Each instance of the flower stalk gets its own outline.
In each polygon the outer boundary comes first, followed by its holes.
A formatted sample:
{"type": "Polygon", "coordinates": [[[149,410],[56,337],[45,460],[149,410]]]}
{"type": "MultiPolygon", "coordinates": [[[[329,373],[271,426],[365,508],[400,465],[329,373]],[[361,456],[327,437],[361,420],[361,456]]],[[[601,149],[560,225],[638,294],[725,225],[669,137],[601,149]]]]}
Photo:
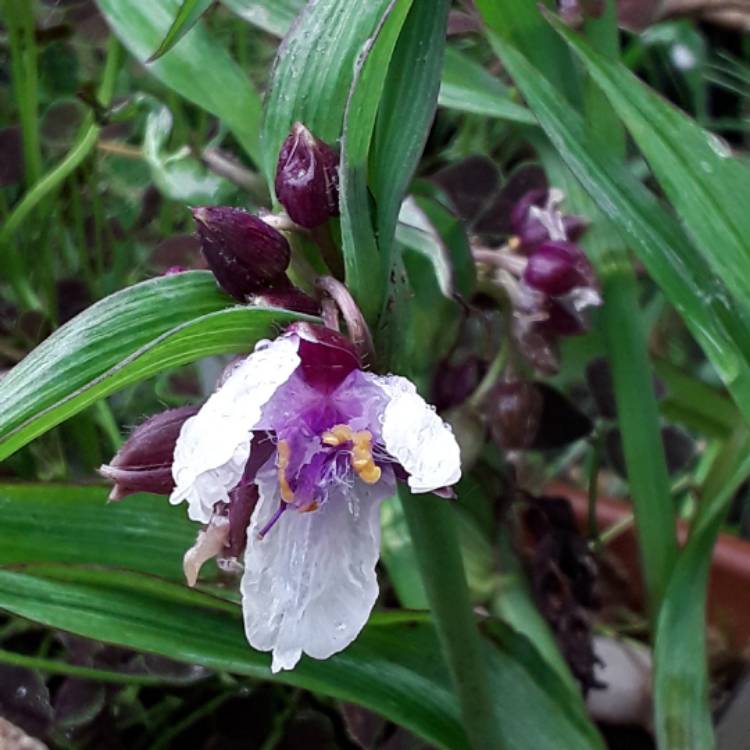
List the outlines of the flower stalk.
{"type": "Polygon", "coordinates": [[[406,488],[400,488],[400,497],[419,565],[420,572],[429,601],[444,656],[450,671],[470,745],[476,750],[490,748],[501,750],[506,747],[493,707],[486,660],[482,642],[472,609],[453,511],[447,502],[425,502],[423,498],[411,496],[406,488]]]}

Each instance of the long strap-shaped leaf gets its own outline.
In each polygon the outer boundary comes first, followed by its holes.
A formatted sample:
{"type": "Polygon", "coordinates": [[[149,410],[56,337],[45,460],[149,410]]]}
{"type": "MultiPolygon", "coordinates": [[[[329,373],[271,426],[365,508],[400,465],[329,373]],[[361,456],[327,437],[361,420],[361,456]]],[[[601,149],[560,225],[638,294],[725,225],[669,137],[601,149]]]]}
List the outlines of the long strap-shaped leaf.
{"type": "Polygon", "coordinates": [[[0,460],[52,427],[99,399],[125,386],[166,370],[210,355],[231,352],[248,352],[259,339],[272,334],[276,328],[301,316],[286,311],[236,306],[218,290],[209,272],[195,271],[154,279],[131,286],[98,302],[67,323],[41,344],[0,381],[0,460]]]}
{"type": "Polygon", "coordinates": [[[592,49],[588,43],[553,19],[552,24],[565,39],[612,104],[648,161],[668,198],[709,264],[744,306],[750,298],[750,212],[746,201],[750,191],[750,169],[732,156],[727,146],[644,85],[619,62],[609,60],[592,49]]]}
{"type": "MultiPolygon", "coordinates": [[[[262,679],[274,679],[364,705],[409,728],[438,747],[456,750],[468,748],[450,682],[431,623],[420,613],[376,614],[355,643],[340,655],[323,662],[304,658],[294,671],[271,676],[268,655],[253,651],[245,641],[239,609],[225,594],[222,600],[152,576],[158,574],[179,582],[182,556],[195,537],[197,526],[186,519],[184,508],[170,506],[165,498],[146,495],[133,496],[117,504],[106,504],[106,488],[32,484],[0,486],[0,608],[48,625],[109,642],[262,679]],[[14,566],[35,563],[22,572],[14,566]]],[[[561,747],[601,750],[601,742],[585,717],[580,696],[562,683],[523,637],[495,623],[486,623],[495,645],[485,644],[493,697],[502,720],[503,745],[518,750],[556,750],[561,747]],[[534,705],[540,712],[534,722],[528,722],[528,707],[534,705]]]]}
{"type": "MultiPolygon", "coordinates": [[[[259,136],[261,113],[261,100],[251,82],[221,44],[198,23],[175,47],[154,62],[147,65],[147,70],[186,99],[221,119],[232,131],[253,160],[259,161],[259,136]]],[[[181,7],[180,0],[97,0],[98,5],[109,25],[133,56],[143,63],[155,52],[167,34],[181,7]]]]}
{"type": "Polygon", "coordinates": [[[652,194],[616,160],[604,153],[588,139],[581,119],[556,91],[517,49],[490,34],[491,41],[518,85],[539,122],[562,158],[603,212],[624,232],[641,261],[679,313],[716,368],[746,418],[750,421],[750,342],[745,324],[746,314],[673,218],[657,202],[652,194]]]}

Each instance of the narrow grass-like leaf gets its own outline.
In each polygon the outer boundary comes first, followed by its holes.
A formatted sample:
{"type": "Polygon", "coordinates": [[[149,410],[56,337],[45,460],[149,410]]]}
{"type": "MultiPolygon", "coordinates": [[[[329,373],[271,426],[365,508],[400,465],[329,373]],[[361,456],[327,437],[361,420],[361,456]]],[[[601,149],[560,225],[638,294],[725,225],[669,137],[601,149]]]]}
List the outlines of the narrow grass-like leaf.
{"type": "Polygon", "coordinates": [[[706,485],[707,494],[689,540],[679,558],[669,585],[657,626],[655,645],[654,699],[656,732],[660,750],[710,750],[715,746],[711,713],[708,700],[709,686],[705,625],[708,579],[716,538],[736,490],[750,473],[750,436],[745,428],[734,435],[713,467],[706,485]]]}
{"type": "Polygon", "coordinates": [[[197,271],[153,279],[127,288],[96,303],[50,336],[0,381],[0,461],[35,437],[97,400],[131,383],[145,379],[157,373],[213,354],[249,351],[258,339],[273,333],[274,328],[301,316],[286,311],[247,307],[231,307],[231,300],[218,291],[210,273],[197,271]]]}
{"type": "Polygon", "coordinates": [[[349,0],[319,0],[307,5],[279,47],[274,65],[261,133],[263,171],[272,187],[280,147],[295,121],[302,121],[317,137],[334,144],[341,135],[344,112],[353,77],[355,62],[361,50],[381,19],[390,0],[372,0],[366,3],[353,3],[349,0]]]}
{"type": "Polygon", "coordinates": [[[733,299],[674,219],[658,205],[651,193],[617,161],[588,140],[582,120],[519,51],[490,33],[490,39],[561,157],[601,209],[625,235],[653,278],[676,308],[728,387],[747,420],[750,416],[750,344],[744,311],[733,299]]]}
{"type": "Polygon", "coordinates": [[[373,323],[379,313],[385,297],[386,264],[375,237],[376,219],[371,216],[369,188],[369,157],[378,108],[382,99],[389,65],[398,39],[412,4],[412,0],[391,0],[374,33],[368,40],[356,62],[353,83],[346,107],[342,140],[340,176],[341,231],[347,284],[369,322],[373,323]]]}
{"type": "Polygon", "coordinates": [[[213,0],[183,0],[175,17],[167,33],[158,48],[146,62],[153,62],[175,46],[193,27],[212,4],[213,0]]]}
{"type": "MultiPolygon", "coordinates": [[[[259,161],[259,134],[261,114],[261,101],[251,82],[221,44],[198,24],[179,45],[154,62],[147,65],[147,69],[164,84],[188,100],[216,116],[228,126],[254,161],[259,161]]],[[[111,28],[138,61],[145,62],[164,38],[180,7],[179,0],[97,0],[97,4],[111,28]]]]}
{"type": "Polygon", "coordinates": [[[378,247],[383,258],[384,271],[388,273],[395,229],[402,201],[416,169],[427,139],[436,108],[441,75],[450,0],[436,0],[431,3],[413,3],[402,29],[390,61],[378,112],[375,139],[370,159],[370,185],[376,202],[378,247]]]}
{"type": "MultiPolygon", "coordinates": [[[[221,670],[290,684],[339,699],[359,703],[404,726],[436,746],[448,750],[469,750],[445,667],[436,657],[439,647],[431,624],[424,616],[413,613],[375,614],[358,639],[347,650],[323,662],[304,657],[295,670],[271,675],[269,655],[253,651],[245,641],[239,606],[177,585],[135,573],[79,567],[32,566],[24,570],[0,570],[0,607],[20,616],[76,634],[221,670]]],[[[601,750],[602,746],[591,724],[585,718],[580,700],[570,694],[522,637],[497,624],[491,632],[497,647],[485,644],[484,651],[506,747],[516,750],[557,750],[561,747],[601,750]],[[539,709],[538,719],[529,724],[526,714],[529,704],[539,709]]]]}
{"type": "Polygon", "coordinates": [[[569,52],[544,21],[539,8],[553,5],[552,0],[543,0],[539,3],[522,0],[476,0],[476,6],[486,26],[497,34],[506,42],[510,42],[523,51],[533,65],[553,84],[555,88],[571,102],[578,103],[581,98],[580,82],[569,52]]]}
{"type": "Polygon", "coordinates": [[[142,494],[131,496],[120,502],[107,503],[108,488],[101,486],[82,486],[34,483],[36,484],[0,484],[0,527],[3,533],[0,548],[0,565],[39,563],[62,563],[89,564],[123,568],[159,576],[181,582],[183,578],[182,555],[195,541],[197,527],[187,519],[184,508],[170,505],[165,497],[142,494]]]}
{"type": "Polygon", "coordinates": [[[643,84],[621,64],[607,59],[594,50],[581,38],[556,21],[551,22],[578,56],[595,81],[602,89],[636,141],[689,233],[695,240],[707,260],[742,304],[750,298],[750,213],[747,206],[747,197],[750,193],[750,169],[732,156],[728,147],[643,84]]]}
{"type": "Polygon", "coordinates": [[[536,119],[528,109],[513,101],[511,91],[503,82],[458,50],[449,46],[446,50],[438,102],[441,107],[474,114],[530,125],[536,125],[536,119]]]}
{"type": "Polygon", "coordinates": [[[253,25],[280,38],[286,34],[295,18],[305,5],[305,0],[220,0],[223,5],[237,15],[253,25]]]}

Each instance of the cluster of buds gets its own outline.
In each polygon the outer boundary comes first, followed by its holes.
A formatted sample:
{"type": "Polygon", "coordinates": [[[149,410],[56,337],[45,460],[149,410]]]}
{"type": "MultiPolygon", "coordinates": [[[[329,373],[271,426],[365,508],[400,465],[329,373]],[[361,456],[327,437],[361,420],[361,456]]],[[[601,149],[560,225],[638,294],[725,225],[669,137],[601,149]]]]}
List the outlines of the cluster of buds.
{"type": "Polygon", "coordinates": [[[494,249],[475,247],[473,252],[477,262],[488,268],[489,280],[503,289],[513,309],[511,331],[519,351],[540,371],[551,374],[557,370],[557,340],[561,337],[578,335],[588,330],[587,309],[601,304],[598,281],[592,266],[576,242],[585,228],[585,222],[578,217],[564,215],[559,208],[563,198],[562,193],[556,189],[531,191],[519,199],[510,218],[515,233],[504,246],[494,249]]]}
{"type": "Polygon", "coordinates": [[[217,206],[205,206],[192,209],[203,254],[219,285],[228,293],[241,302],[250,301],[312,314],[319,313],[319,303],[292,284],[287,274],[291,258],[291,248],[281,229],[305,230],[317,228],[338,213],[338,155],[334,149],[318,139],[300,123],[296,123],[281,148],[277,168],[275,186],[277,197],[286,210],[286,215],[254,215],[240,208],[217,206]]]}

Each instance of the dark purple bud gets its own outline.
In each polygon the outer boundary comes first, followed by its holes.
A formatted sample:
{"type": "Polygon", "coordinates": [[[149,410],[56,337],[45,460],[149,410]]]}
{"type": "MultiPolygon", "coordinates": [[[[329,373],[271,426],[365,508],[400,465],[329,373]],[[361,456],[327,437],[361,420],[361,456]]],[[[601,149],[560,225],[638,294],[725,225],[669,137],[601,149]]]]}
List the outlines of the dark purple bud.
{"type": "Polygon", "coordinates": [[[271,289],[254,296],[252,302],[257,305],[280,308],[311,315],[320,315],[320,303],[316,300],[299,289],[295,287],[291,287],[286,289],[271,289]]]}
{"type": "Polygon", "coordinates": [[[119,500],[131,494],[139,492],[148,492],[167,496],[174,488],[171,468],[175,446],[183,424],[199,410],[200,406],[187,406],[165,411],[153,416],[136,428],[109,464],[102,465],[99,469],[100,474],[115,483],[110,496],[110,500],[119,500]]]}
{"type": "Polygon", "coordinates": [[[547,315],[547,319],[538,323],[537,327],[548,335],[557,336],[576,336],[585,333],[589,328],[588,322],[584,316],[575,310],[555,300],[549,300],[546,309],[547,315]]]}
{"type": "Polygon", "coordinates": [[[310,385],[324,391],[334,390],[353,370],[360,368],[360,361],[350,340],[337,331],[319,325],[303,322],[295,322],[287,330],[299,336],[300,340],[299,355],[301,359],[301,368],[303,376],[310,385]]]}
{"type": "Polygon", "coordinates": [[[542,397],[536,387],[529,382],[513,382],[499,383],[492,388],[485,401],[488,422],[493,439],[503,450],[524,450],[532,445],[537,433],[543,405],[542,397]]]}
{"type": "Polygon", "coordinates": [[[241,301],[245,301],[247,297],[270,287],[289,285],[284,274],[290,262],[290,247],[284,236],[257,217],[241,209],[229,207],[214,207],[206,206],[193,209],[202,251],[211,270],[222,288],[232,296],[241,301]]]}
{"type": "Polygon", "coordinates": [[[479,357],[470,356],[458,364],[454,364],[447,362],[443,363],[437,370],[433,384],[432,404],[440,411],[456,406],[464,402],[477,387],[487,368],[485,364],[479,357]]]}
{"type": "Polygon", "coordinates": [[[550,296],[563,296],[576,287],[590,286],[595,283],[594,273],[585,255],[576,245],[568,242],[553,242],[549,241],[542,244],[529,258],[523,277],[524,282],[530,287],[550,296]]]}
{"type": "Polygon", "coordinates": [[[339,214],[338,195],[338,174],[339,156],[335,150],[312,134],[305,126],[298,122],[282,145],[276,170],[275,189],[278,199],[294,222],[303,227],[312,229],[325,223],[330,218],[339,214]]]}
{"type": "Polygon", "coordinates": [[[535,188],[522,195],[511,211],[511,225],[514,233],[519,239],[523,246],[532,246],[550,238],[546,229],[540,221],[532,216],[530,210],[532,206],[543,207],[548,194],[547,188],[535,188]]]}

